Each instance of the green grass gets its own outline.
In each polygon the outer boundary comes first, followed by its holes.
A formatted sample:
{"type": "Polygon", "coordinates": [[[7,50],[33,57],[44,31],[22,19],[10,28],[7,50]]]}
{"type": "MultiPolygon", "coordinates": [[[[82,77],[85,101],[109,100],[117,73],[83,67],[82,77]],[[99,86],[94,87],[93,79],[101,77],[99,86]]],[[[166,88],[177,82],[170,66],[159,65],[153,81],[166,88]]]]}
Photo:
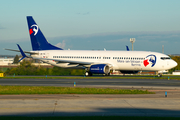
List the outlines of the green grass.
{"type": "Polygon", "coordinates": [[[62,87],[44,86],[0,86],[0,95],[11,94],[11,95],[14,94],[154,94],[154,92],[149,92],[148,90],[142,91],[144,90],[136,90],[113,89],[105,88],[107,89],[99,88],[88,88],[70,87],[62,87]]]}
{"type": "Polygon", "coordinates": [[[132,117],[118,116],[102,116],[104,117],[98,116],[91,116],[75,117],[16,117],[12,116],[14,117],[0,117],[0,120],[179,120],[180,118],[176,117],[178,118],[174,117],[136,117],[130,116],[132,117]]]}

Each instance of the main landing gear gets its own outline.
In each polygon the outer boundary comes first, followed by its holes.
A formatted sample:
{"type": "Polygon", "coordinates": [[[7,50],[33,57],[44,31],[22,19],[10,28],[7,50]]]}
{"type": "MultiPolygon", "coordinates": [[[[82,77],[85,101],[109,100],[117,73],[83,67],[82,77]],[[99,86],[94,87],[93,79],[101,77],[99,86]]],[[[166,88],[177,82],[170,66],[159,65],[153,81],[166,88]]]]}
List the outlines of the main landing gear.
{"type": "Polygon", "coordinates": [[[92,76],[92,73],[87,71],[85,72],[85,76],[92,76]]]}
{"type": "Polygon", "coordinates": [[[110,76],[110,71],[109,73],[105,74],[105,76],[110,76]]]}
{"type": "MultiPolygon", "coordinates": [[[[85,74],[85,76],[91,76],[94,75],[90,72],[86,71],[85,74]]],[[[110,73],[106,73],[108,74],[102,74],[105,76],[110,76],[110,73]]]]}

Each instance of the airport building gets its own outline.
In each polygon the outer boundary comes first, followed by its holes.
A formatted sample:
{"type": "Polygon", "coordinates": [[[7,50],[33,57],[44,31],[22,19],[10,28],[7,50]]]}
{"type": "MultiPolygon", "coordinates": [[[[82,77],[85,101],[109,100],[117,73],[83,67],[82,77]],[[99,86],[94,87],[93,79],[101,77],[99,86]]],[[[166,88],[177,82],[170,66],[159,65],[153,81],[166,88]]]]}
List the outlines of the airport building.
{"type": "Polygon", "coordinates": [[[4,57],[6,58],[0,58],[0,66],[7,66],[13,63],[14,59],[15,58],[10,58],[4,57]]]}
{"type": "Polygon", "coordinates": [[[176,75],[180,75],[180,70],[176,70],[171,74],[176,75]]]}
{"type": "MultiPolygon", "coordinates": [[[[13,64],[14,60],[14,57],[16,56],[8,55],[0,55],[0,68],[5,67],[9,68],[13,67],[17,67],[17,66],[21,64],[19,63],[17,64],[13,64]]],[[[48,68],[52,68],[53,66],[49,64],[41,62],[40,60],[34,60],[31,58],[25,58],[24,60],[33,62],[32,63],[32,65],[37,66],[42,66],[48,68]]],[[[19,60],[21,57],[23,56],[19,56],[19,60]]]]}

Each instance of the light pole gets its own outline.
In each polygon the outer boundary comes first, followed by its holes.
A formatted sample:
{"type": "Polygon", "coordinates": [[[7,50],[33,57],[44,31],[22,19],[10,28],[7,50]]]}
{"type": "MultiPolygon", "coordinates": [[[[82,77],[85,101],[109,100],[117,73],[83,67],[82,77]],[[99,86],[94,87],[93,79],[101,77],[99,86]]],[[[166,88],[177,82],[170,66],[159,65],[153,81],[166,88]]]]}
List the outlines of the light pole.
{"type": "Polygon", "coordinates": [[[133,50],[133,43],[135,42],[135,38],[130,38],[130,42],[132,43],[132,52],[133,50]]]}
{"type": "Polygon", "coordinates": [[[162,45],[162,52],[164,55],[164,45],[162,45]]]}

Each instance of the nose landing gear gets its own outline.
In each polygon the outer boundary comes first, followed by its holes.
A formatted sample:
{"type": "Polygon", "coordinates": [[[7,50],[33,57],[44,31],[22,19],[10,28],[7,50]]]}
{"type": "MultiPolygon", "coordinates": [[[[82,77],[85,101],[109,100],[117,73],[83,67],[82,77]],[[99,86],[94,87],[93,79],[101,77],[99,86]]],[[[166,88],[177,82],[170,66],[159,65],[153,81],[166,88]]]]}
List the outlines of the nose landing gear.
{"type": "Polygon", "coordinates": [[[158,77],[162,77],[162,73],[158,73],[158,77]]]}

